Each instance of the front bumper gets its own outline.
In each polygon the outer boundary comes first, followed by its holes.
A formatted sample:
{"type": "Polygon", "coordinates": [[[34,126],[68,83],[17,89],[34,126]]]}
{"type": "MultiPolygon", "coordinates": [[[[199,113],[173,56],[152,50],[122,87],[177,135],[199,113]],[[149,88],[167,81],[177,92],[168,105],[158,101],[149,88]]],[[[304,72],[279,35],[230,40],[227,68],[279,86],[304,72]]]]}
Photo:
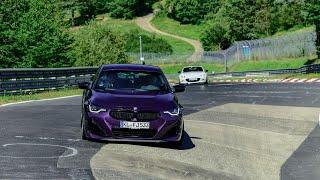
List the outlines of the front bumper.
{"type": "Polygon", "coordinates": [[[203,84],[207,82],[207,78],[198,78],[195,80],[184,79],[180,78],[179,80],[180,84],[203,84]]]}
{"type": "Polygon", "coordinates": [[[110,117],[108,112],[102,112],[97,114],[93,113],[87,112],[85,118],[89,125],[89,128],[87,129],[86,136],[91,139],[102,140],[115,141],[122,142],[120,141],[133,142],[175,142],[180,141],[182,136],[183,130],[183,121],[182,116],[171,116],[168,114],[163,114],[160,118],[156,120],[150,121],[150,128],[147,130],[140,130],[120,129],[120,120],[114,119],[110,117]]]}

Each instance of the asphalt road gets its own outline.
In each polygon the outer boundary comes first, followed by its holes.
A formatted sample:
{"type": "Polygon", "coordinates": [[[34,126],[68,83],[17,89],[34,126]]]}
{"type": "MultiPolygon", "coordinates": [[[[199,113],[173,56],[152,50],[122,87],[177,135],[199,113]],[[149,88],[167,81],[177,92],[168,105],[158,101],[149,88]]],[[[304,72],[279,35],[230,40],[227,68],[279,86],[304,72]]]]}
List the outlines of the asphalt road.
{"type": "Polygon", "coordinates": [[[177,179],[291,179],[320,179],[320,131],[318,125],[320,101],[320,84],[226,84],[210,84],[206,86],[189,86],[185,93],[178,94],[180,102],[185,108],[186,131],[187,137],[182,148],[178,150],[170,147],[148,144],[140,144],[88,142],[80,140],[80,97],[74,97],[56,100],[36,102],[0,107],[0,179],[91,179],[95,178],[100,179],[158,179],[171,177],[177,179]]]}

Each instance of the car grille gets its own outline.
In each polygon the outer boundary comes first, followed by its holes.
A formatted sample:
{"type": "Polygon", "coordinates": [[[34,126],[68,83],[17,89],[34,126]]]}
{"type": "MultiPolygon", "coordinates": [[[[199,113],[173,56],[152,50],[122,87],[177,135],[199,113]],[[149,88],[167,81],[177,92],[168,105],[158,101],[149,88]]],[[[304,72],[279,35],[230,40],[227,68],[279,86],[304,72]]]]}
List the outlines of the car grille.
{"type": "Polygon", "coordinates": [[[189,82],[196,82],[200,80],[200,78],[196,78],[198,79],[191,79],[193,80],[187,79],[185,79],[189,82]]]}
{"type": "Polygon", "coordinates": [[[116,137],[125,138],[151,138],[155,136],[156,134],[156,130],[150,129],[113,129],[112,131],[114,136],[116,137]]]}
{"type": "Polygon", "coordinates": [[[122,120],[132,121],[131,120],[135,119],[139,121],[148,121],[155,120],[159,118],[160,114],[156,112],[135,112],[127,110],[111,110],[109,115],[115,119],[122,120]]]}
{"type": "Polygon", "coordinates": [[[125,111],[121,111],[113,110],[111,111],[110,112],[110,116],[116,119],[125,120],[129,120],[133,119],[135,115],[134,112],[125,111]]]}

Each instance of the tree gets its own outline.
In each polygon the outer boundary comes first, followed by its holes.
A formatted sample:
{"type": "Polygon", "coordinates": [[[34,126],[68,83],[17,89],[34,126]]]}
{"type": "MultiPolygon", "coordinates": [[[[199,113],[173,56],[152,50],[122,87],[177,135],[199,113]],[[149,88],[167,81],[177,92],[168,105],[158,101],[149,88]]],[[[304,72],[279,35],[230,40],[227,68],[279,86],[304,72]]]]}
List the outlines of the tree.
{"type": "Polygon", "coordinates": [[[217,23],[213,23],[204,30],[206,31],[202,34],[201,39],[202,45],[204,49],[204,50],[209,51],[216,50],[225,49],[229,47],[231,43],[229,39],[226,38],[226,34],[227,32],[226,28],[221,25],[217,23]],[[215,43],[212,43],[213,42],[215,43]]]}
{"type": "Polygon", "coordinates": [[[202,22],[207,14],[212,13],[216,13],[218,9],[220,6],[220,0],[166,0],[164,4],[164,6],[166,10],[169,17],[178,21],[184,24],[198,24],[202,22]]]}
{"type": "Polygon", "coordinates": [[[273,6],[271,9],[271,19],[272,27],[273,27],[275,31],[286,31],[296,26],[304,26],[306,22],[305,19],[304,11],[306,7],[306,5],[305,0],[297,0],[293,1],[289,0],[284,0],[282,1],[275,1],[273,2],[273,6]]]}
{"type": "Polygon", "coordinates": [[[70,50],[70,45],[73,41],[64,30],[62,19],[60,12],[56,5],[54,0],[44,0],[40,1],[36,0],[2,0],[0,4],[0,66],[5,68],[10,67],[52,67],[71,66],[73,62],[68,53],[70,50]]]}
{"type": "Polygon", "coordinates": [[[75,41],[73,45],[73,54],[76,59],[75,66],[98,66],[102,64],[115,63],[128,63],[128,59],[125,53],[125,43],[122,36],[116,32],[111,31],[108,27],[92,22],[86,27],[79,29],[74,35],[75,41]]]}
{"type": "Polygon", "coordinates": [[[203,19],[203,15],[200,13],[201,5],[198,0],[173,0],[171,1],[166,1],[165,6],[168,11],[168,16],[182,23],[186,24],[190,23],[194,24],[198,23],[203,19]]]}
{"type": "Polygon", "coordinates": [[[66,11],[69,11],[71,15],[70,21],[72,26],[83,24],[88,21],[94,18],[96,15],[106,13],[109,11],[108,5],[112,0],[67,0],[69,1],[63,0],[58,0],[62,2],[58,3],[60,7],[66,11]],[[80,13],[80,17],[75,18],[75,12],[79,12],[80,13]]]}
{"type": "Polygon", "coordinates": [[[164,53],[171,54],[173,51],[171,45],[166,41],[161,38],[157,38],[155,35],[149,36],[134,30],[135,31],[129,31],[131,32],[125,34],[124,36],[126,43],[126,44],[125,48],[127,52],[139,52],[140,50],[140,45],[139,36],[143,37],[142,38],[143,44],[143,52],[152,53],[164,53]]]}
{"type": "Polygon", "coordinates": [[[309,21],[314,24],[316,28],[317,40],[316,39],[317,53],[318,59],[320,59],[320,2],[317,0],[308,0],[307,3],[307,13],[308,13],[307,17],[309,21]]]}
{"type": "Polygon", "coordinates": [[[154,0],[114,0],[109,3],[109,5],[110,13],[111,17],[128,19],[132,19],[133,17],[138,16],[144,15],[148,13],[152,12],[152,4],[156,1],[154,0]]]}
{"type": "Polygon", "coordinates": [[[226,0],[216,14],[207,16],[211,18],[207,24],[207,30],[203,32],[202,38],[202,42],[207,50],[217,50],[216,47],[219,47],[225,49],[227,44],[228,46],[235,41],[244,40],[249,40],[254,39],[273,34],[275,30],[272,25],[272,10],[273,0],[226,0]]]}

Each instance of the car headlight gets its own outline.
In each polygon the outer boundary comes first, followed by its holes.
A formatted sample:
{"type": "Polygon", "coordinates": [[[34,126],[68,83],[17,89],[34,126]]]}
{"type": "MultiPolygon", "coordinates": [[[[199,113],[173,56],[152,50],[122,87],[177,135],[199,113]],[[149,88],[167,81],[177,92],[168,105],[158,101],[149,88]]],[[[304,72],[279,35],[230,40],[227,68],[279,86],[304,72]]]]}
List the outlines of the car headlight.
{"type": "Polygon", "coordinates": [[[165,114],[168,114],[172,116],[179,116],[180,115],[180,111],[181,111],[179,107],[177,107],[173,109],[168,111],[164,111],[165,114]]]}
{"type": "Polygon", "coordinates": [[[95,113],[106,112],[106,109],[98,107],[93,105],[89,105],[89,110],[91,113],[95,113]]]}
{"type": "Polygon", "coordinates": [[[183,75],[180,76],[181,80],[182,79],[186,77],[183,75]]]}

